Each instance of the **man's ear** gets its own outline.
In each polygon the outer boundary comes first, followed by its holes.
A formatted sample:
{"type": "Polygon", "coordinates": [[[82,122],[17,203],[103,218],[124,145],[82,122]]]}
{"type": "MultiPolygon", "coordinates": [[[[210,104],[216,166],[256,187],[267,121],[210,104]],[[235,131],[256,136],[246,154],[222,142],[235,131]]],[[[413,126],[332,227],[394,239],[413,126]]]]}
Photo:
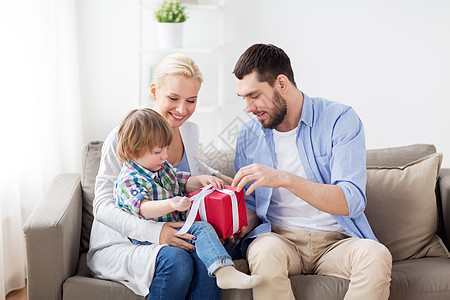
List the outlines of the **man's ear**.
{"type": "Polygon", "coordinates": [[[276,83],[276,85],[279,89],[281,94],[282,93],[286,93],[288,89],[289,84],[289,80],[285,75],[281,74],[277,76],[276,83]]]}

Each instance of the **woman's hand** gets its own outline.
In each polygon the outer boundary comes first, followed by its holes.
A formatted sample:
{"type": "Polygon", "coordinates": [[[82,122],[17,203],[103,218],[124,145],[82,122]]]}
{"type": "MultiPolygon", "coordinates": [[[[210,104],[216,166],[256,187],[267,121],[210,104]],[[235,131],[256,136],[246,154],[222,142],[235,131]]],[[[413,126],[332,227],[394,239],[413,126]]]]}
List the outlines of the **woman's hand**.
{"type": "Polygon", "coordinates": [[[165,244],[183,249],[189,251],[193,251],[194,245],[186,241],[187,240],[192,241],[196,239],[195,236],[188,233],[177,235],[175,234],[178,232],[177,228],[181,228],[184,224],[183,222],[166,222],[163,226],[161,230],[159,240],[159,244],[165,244]]]}
{"type": "Polygon", "coordinates": [[[234,246],[238,240],[242,238],[246,233],[246,227],[244,226],[243,225],[239,231],[235,233],[231,236],[225,241],[221,239],[220,239],[223,245],[226,241],[227,242],[232,246],[234,246]]]}
{"type": "Polygon", "coordinates": [[[202,185],[202,186],[206,186],[210,184],[211,184],[217,189],[221,189],[225,188],[225,182],[221,179],[217,177],[213,176],[205,175],[201,175],[197,177],[199,177],[199,180],[202,185]]]}
{"type": "Polygon", "coordinates": [[[225,185],[224,181],[219,178],[214,176],[204,175],[200,175],[196,176],[191,176],[188,180],[186,184],[185,191],[187,193],[189,193],[203,187],[208,185],[211,184],[217,189],[222,189],[226,186],[225,185]]]}

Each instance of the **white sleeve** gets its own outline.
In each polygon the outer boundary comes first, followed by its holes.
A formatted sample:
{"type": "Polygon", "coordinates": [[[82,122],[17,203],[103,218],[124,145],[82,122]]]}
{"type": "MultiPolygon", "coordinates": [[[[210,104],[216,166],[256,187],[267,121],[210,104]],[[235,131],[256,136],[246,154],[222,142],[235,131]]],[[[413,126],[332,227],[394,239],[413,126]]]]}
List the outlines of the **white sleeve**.
{"type": "Polygon", "coordinates": [[[95,219],[114,230],[128,237],[142,241],[148,241],[152,243],[159,244],[159,236],[164,222],[157,222],[149,220],[140,219],[124,211],[117,206],[114,201],[113,194],[114,183],[118,177],[121,169],[121,164],[117,155],[117,136],[118,128],[115,128],[108,136],[103,144],[100,164],[98,174],[96,178],[95,189],[95,197],[93,203],[93,212],[95,219]]]}

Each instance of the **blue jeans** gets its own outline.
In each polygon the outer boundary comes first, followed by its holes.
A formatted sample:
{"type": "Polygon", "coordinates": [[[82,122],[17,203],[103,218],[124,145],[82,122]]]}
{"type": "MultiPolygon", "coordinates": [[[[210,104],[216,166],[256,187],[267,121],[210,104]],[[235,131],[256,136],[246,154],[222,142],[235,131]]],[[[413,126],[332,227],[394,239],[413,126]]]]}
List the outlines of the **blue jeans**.
{"type": "MultiPolygon", "coordinates": [[[[189,252],[176,247],[167,246],[162,248],[159,252],[156,260],[155,275],[152,282],[148,299],[221,299],[221,290],[216,286],[215,278],[211,277],[215,270],[220,267],[228,265],[234,265],[230,257],[218,238],[214,230],[211,225],[205,222],[194,222],[188,232],[196,237],[195,244],[195,252],[189,252]]],[[[146,242],[132,241],[135,243],[146,244],[146,242]]]]}

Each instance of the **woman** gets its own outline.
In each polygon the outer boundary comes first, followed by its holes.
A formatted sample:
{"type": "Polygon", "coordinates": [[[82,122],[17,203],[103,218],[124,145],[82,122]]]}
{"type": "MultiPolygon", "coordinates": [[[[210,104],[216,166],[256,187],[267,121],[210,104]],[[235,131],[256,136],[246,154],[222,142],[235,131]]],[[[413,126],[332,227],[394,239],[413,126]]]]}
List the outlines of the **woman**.
{"type": "MultiPolygon", "coordinates": [[[[90,249],[87,256],[87,264],[96,277],[120,282],[139,295],[148,295],[148,299],[185,299],[187,296],[192,299],[220,299],[221,295],[214,278],[208,277],[207,270],[193,250],[194,245],[185,240],[193,241],[195,237],[189,234],[175,235],[184,223],[166,222],[155,222],[139,219],[123,211],[115,205],[113,197],[113,187],[121,168],[117,153],[117,127],[108,136],[104,142],[99,170],[96,180],[94,206],[93,211],[95,217],[91,232],[90,249]],[[151,245],[133,245],[128,238],[144,241],[150,241],[151,245]]],[[[232,179],[219,173],[198,160],[198,148],[199,130],[197,125],[187,121],[195,111],[198,94],[202,81],[202,75],[194,61],[183,54],[173,54],[164,58],[156,68],[153,82],[151,86],[151,96],[155,104],[154,109],[166,119],[173,129],[174,137],[169,147],[168,160],[174,166],[193,175],[204,174],[214,174],[230,184],[232,179]]]]}

